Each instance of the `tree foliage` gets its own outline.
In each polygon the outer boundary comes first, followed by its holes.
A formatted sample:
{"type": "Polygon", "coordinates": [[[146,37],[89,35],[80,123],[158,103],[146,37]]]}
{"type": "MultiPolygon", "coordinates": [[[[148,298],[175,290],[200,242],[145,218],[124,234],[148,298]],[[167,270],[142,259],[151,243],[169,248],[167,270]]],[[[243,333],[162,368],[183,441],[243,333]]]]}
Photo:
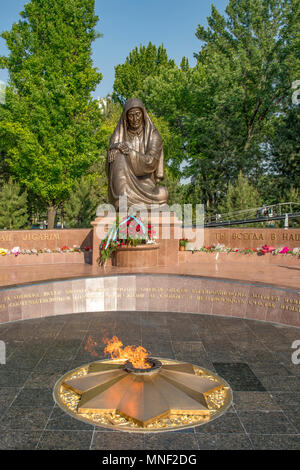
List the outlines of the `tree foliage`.
{"type": "Polygon", "coordinates": [[[134,97],[141,98],[141,92],[143,89],[144,80],[149,76],[155,76],[159,75],[162,69],[166,67],[173,67],[175,63],[168,58],[166,50],[162,44],[158,48],[150,42],[149,42],[148,46],[141,45],[130,52],[124,64],[120,64],[115,67],[115,78],[113,90],[113,99],[120,102],[123,105],[127,99],[134,97]]]}
{"type": "MultiPolygon", "coordinates": [[[[226,196],[223,201],[219,204],[218,209],[219,213],[230,213],[235,211],[239,211],[256,208],[260,207],[261,203],[261,198],[257,190],[254,186],[250,184],[247,178],[240,172],[237,179],[234,184],[229,183],[228,190],[226,196]]],[[[256,216],[256,213],[252,214],[256,216]]]]}
{"type": "Polygon", "coordinates": [[[94,13],[94,0],[73,0],[69,3],[62,0],[31,0],[25,7],[21,15],[22,19],[13,25],[10,31],[2,33],[9,50],[9,57],[1,57],[0,67],[8,69],[10,78],[6,93],[6,104],[0,108],[0,139],[2,151],[6,152],[11,171],[22,185],[44,201],[52,215],[52,221],[48,223],[48,228],[53,224],[53,216],[59,204],[67,198],[76,180],[82,176],[98,155],[96,136],[100,112],[95,101],[91,97],[91,93],[102,78],[92,64],[91,53],[91,45],[98,36],[94,29],[98,19],[94,13]]]}
{"type": "Polygon", "coordinates": [[[11,177],[8,182],[3,185],[0,192],[0,229],[18,229],[23,228],[27,225],[28,221],[27,204],[27,192],[22,190],[19,184],[13,182],[11,177]]]}
{"type": "Polygon", "coordinates": [[[82,177],[81,180],[76,182],[74,187],[71,192],[69,198],[64,205],[64,219],[67,227],[88,228],[91,226],[91,221],[95,219],[97,206],[103,201],[99,195],[98,189],[99,187],[99,181],[82,177]]]}

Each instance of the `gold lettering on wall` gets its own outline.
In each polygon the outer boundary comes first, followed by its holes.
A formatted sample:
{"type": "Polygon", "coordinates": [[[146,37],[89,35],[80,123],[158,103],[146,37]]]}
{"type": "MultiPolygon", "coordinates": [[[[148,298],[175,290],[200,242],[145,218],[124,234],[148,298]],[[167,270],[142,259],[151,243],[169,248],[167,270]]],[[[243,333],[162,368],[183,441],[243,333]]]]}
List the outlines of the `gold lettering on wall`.
{"type": "Polygon", "coordinates": [[[32,241],[41,240],[59,240],[60,238],[60,234],[58,233],[52,233],[42,232],[40,233],[23,233],[22,237],[23,241],[27,241],[34,240],[32,241]]]}
{"type": "Polygon", "coordinates": [[[90,289],[84,287],[75,289],[49,288],[34,290],[27,287],[17,291],[13,291],[8,295],[2,295],[0,299],[0,311],[22,307],[28,307],[36,305],[70,302],[70,306],[72,309],[72,300],[81,301],[93,300],[97,302],[97,299],[109,298],[122,299],[126,302],[126,299],[151,299],[159,301],[170,301],[178,311],[185,311],[188,302],[192,311],[201,310],[201,303],[206,303],[224,305],[239,305],[244,308],[248,306],[265,311],[269,309],[275,309],[288,312],[300,313],[300,296],[285,293],[273,294],[258,291],[249,293],[249,288],[242,288],[228,289],[222,288],[170,287],[118,287],[114,288],[98,287],[90,289]]]}
{"type": "Polygon", "coordinates": [[[12,235],[7,233],[3,234],[5,233],[1,233],[0,236],[0,241],[12,241],[12,235]]]}

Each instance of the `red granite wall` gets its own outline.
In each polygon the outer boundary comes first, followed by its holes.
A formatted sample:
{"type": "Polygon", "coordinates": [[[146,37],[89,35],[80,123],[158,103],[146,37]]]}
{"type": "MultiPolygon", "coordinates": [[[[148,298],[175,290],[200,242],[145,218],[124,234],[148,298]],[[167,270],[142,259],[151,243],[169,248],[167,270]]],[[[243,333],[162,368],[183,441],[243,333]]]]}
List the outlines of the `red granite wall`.
{"type": "Polygon", "coordinates": [[[281,229],[270,229],[248,228],[227,228],[223,229],[219,228],[206,228],[204,231],[204,246],[216,245],[219,243],[231,248],[258,248],[266,244],[274,246],[276,248],[287,246],[291,248],[300,247],[300,229],[293,229],[291,228],[287,230],[281,229]]]}
{"type": "MultiPolygon", "coordinates": [[[[204,246],[210,246],[220,243],[232,248],[256,248],[266,244],[278,247],[288,246],[292,248],[300,247],[300,229],[270,229],[236,228],[219,229],[217,228],[208,228],[204,230],[204,246]]],[[[34,248],[39,249],[48,248],[53,249],[67,246],[71,248],[75,245],[82,247],[93,246],[93,228],[89,229],[74,229],[52,230],[0,230],[0,248],[10,249],[18,245],[22,249],[30,249],[34,248]]],[[[178,242],[172,239],[172,232],[174,223],[171,219],[171,240],[160,240],[162,243],[178,242]]],[[[94,242],[101,242],[95,236],[94,242]]]]}
{"type": "Polygon", "coordinates": [[[62,230],[14,230],[0,231],[0,248],[11,249],[17,246],[23,249],[42,249],[47,248],[52,249],[61,248],[65,246],[72,248],[75,244],[83,248],[88,246],[92,246],[93,240],[92,229],[64,229],[62,230]]]}
{"type": "Polygon", "coordinates": [[[193,276],[167,275],[123,275],[45,282],[16,287],[0,289],[0,323],[63,314],[87,312],[120,311],[177,312],[229,316],[275,322],[293,326],[300,326],[300,296],[297,290],[278,288],[231,280],[223,280],[193,276]]]}

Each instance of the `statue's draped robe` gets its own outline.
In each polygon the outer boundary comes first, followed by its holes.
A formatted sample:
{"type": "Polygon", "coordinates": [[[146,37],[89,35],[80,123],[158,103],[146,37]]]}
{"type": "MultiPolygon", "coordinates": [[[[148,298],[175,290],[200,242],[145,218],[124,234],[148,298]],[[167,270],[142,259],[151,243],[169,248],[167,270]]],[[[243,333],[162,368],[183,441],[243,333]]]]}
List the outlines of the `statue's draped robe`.
{"type": "Polygon", "coordinates": [[[167,188],[155,184],[164,177],[164,157],[161,137],[149,117],[141,101],[134,98],[127,101],[122,115],[110,140],[107,163],[107,169],[109,184],[109,198],[111,203],[118,208],[119,197],[126,194],[129,207],[135,204],[145,204],[148,208],[152,204],[157,204],[162,205],[167,203],[168,199],[168,192],[167,188]],[[139,107],[143,112],[143,126],[135,132],[131,131],[128,127],[126,115],[129,109],[139,107]],[[124,155],[120,150],[113,147],[118,143],[126,143],[130,150],[128,155],[124,155]]]}

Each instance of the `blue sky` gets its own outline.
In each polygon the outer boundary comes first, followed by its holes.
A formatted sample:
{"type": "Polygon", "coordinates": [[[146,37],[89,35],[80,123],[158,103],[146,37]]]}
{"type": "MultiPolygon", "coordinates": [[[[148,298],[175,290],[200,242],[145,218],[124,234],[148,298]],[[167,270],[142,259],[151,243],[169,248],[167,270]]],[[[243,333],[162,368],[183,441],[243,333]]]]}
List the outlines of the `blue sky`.
{"type": "MultiPolygon", "coordinates": [[[[95,10],[100,19],[96,29],[104,35],[93,44],[93,56],[94,64],[103,75],[103,80],[97,88],[95,93],[95,97],[103,97],[112,91],[114,79],[114,66],[124,62],[130,51],[141,44],[147,45],[150,41],[157,46],[163,43],[168,53],[169,57],[174,59],[178,65],[183,56],[189,57],[190,65],[195,65],[193,53],[199,51],[201,43],[195,36],[198,24],[207,25],[206,18],[210,13],[212,3],[216,6],[222,13],[230,0],[119,0],[107,1],[95,0],[95,10]]],[[[19,14],[28,0],[11,0],[7,2],[1,1],[0,31],[9,30],[12,24],[20,19],[19,14]]],[[[0,54],[3,55],[8,53],[4,39],[0,38],[0,54]]],[[[0,70],[0,80],[6,82],[8,78],[7,71],[0,70]]]]}

